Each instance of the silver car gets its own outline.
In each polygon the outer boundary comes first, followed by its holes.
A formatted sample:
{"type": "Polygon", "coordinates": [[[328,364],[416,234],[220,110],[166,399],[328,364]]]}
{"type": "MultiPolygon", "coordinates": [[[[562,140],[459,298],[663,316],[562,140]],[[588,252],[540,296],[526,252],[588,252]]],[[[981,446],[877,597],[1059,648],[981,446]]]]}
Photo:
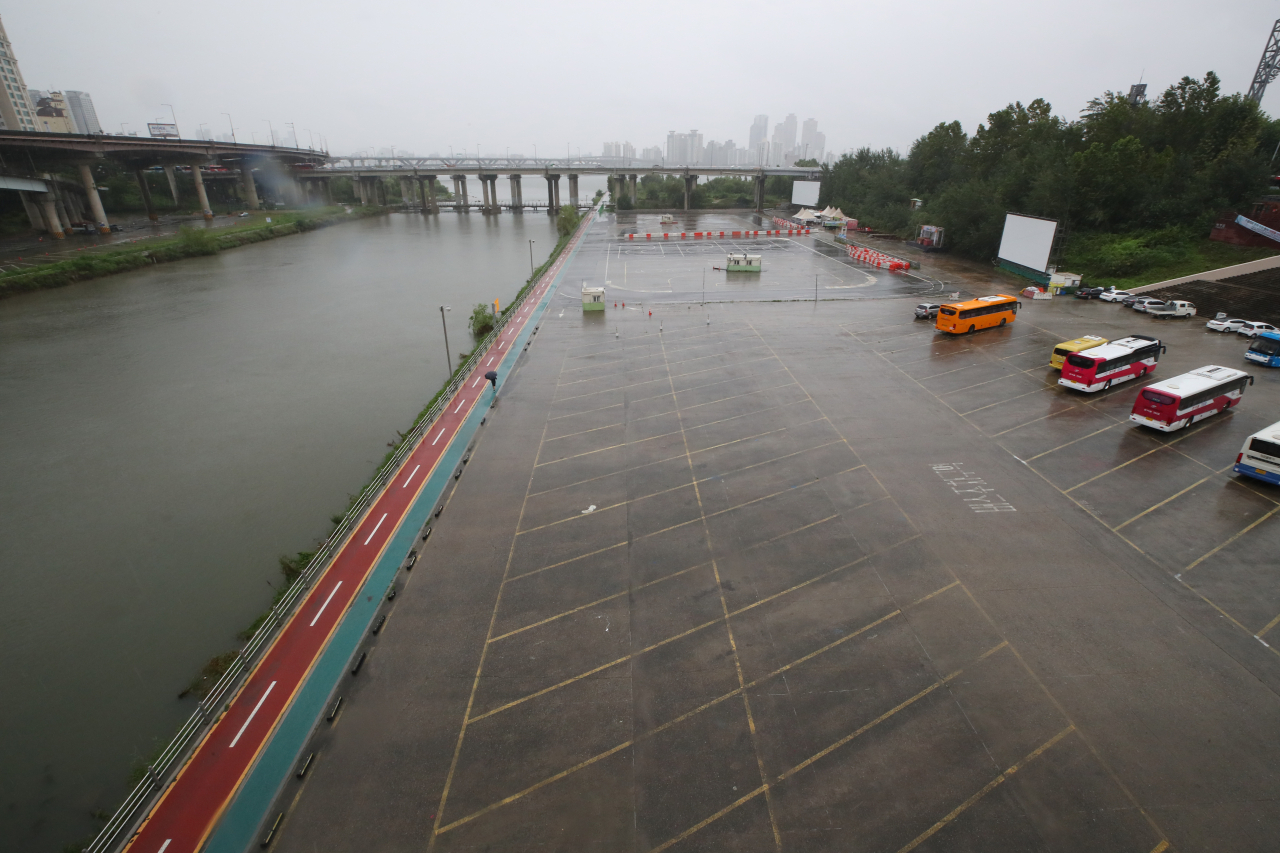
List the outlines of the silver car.
{"type": "Polygon", "coordinates": [[[935,319],[941,306],[936,303],[921,303],[915,307],[915,317],[921,319],[935,319]]]}

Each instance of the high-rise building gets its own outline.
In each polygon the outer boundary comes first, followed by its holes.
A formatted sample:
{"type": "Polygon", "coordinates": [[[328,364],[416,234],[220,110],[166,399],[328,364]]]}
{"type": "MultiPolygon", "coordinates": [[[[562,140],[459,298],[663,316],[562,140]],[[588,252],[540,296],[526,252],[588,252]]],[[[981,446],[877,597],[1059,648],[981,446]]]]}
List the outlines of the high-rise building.
{"type": "Polygon", "coordinates": [[[758,162],[762,163],[767,158],[766,151],[763,147],[768,142],[768,116],[764,114],[756,115],[750,130],[748,148],[758,162]]]}
{"type": "Polygon", "coordinates": [[[40,92],[40,97],[34,101],[36,126],[39,131],[50,133],[76,133],[75,123],[67,109],[61,92],[52,91],[50,92],[40,92]]]}
{"type": "Polygon", "coordinates": [[[79,133],[86,134],[99,134],[103,132],[89,93],[81,91],[67,90],[65,94],[65,101],[79,133]]]}
{"type": "Polygon", "coordinates": [[[673,131],[668,132],[666,160],[667,165],[696,165],[701,162],[703,154],[703,136],[695,129],[686,134],[680,134],[673,131]]]}
{"type": "Polygon", "coordinates": [[[789,114],[785,120],[775,125],[772,142],[775,148],[779,153],[772,161],[776,163],[785,161],[796,150],[797,119],[795,114],[789,114]]]}
{"type": "Polygon", "coordinates": [[[30,96],[2,23],[0,21],[0,74],[3,80],[3,94],[0,98],[0,127],[12,130],[34,131],[38,129],[35,120],[34,111],[30,96]]]}
{"type": "Polygon", "coordinates": [[[663,152],[661,147],[655,146],[647,147],[641,150],[639,158],[643,163],[648,164],[658,165],[663,158],[663,152]]]}
{"type": "Polygon", "coordinates": [[[602,147],[602,157],[612,157],[630,159],[635,159],[635,148],[630,142],[605,142],[602,147]]]}
{"type": "Polygon", "coordinates": [[[811,118],[804,121],[801,127],[800,140],[797,153],[800,158],[808,158],[821,159],[822,153],[817,143],[818,129],[818,123],[816,119],[811,118]]]}

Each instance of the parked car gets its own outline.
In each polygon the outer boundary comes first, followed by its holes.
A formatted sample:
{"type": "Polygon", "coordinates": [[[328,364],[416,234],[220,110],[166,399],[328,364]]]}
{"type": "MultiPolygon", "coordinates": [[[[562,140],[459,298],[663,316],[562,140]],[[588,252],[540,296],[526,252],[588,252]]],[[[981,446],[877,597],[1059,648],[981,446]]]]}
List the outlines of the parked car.
{"type": "Polygon", "coordinates": [[[1261,332],[1278,332],[1277,328],[1270,323],[1256,322],[1244,322],[1237,331],[1238,334],[1252,338],[1261,332]]]}
{"type": "Polygon", "coordinates": [[[1243,319],[1233,318],[1226,318],[1224,315],[1207,322],[1206,327],[1207,329],[1220,332],[1237,332],[1245,322],[1243,319]]]}
{"type": "Polygon", "coordinates": [[[1128,295],[1128,291],[1118,290],[1113,287],[1104,290],[1098,297],[1101,301],[1112,302],[1119,302],[1128,295]]]}
{"type": "Polygon", "coordinates": [[[1077,290],[1075,294],[1075,298],[1087,300],[1092,299],[1099,299],[1104,290],[1102,287],[1091,287],[1087,288],[1083,287],[1077,290]]]}
{"type": "Polygon", "coordinates": [[[1196,307],[1191,302],[1176,300],[1161,303],[1148,303],[1145,310],[1155,318],[1186,317],[1196,316],[1196,307]]]}
{"type": "Polygon", "coordinates": [[[1139,297],[1133,302],[1132,307],[1135,311],[1142,312],[1148,311],[1150,307],[1165,305],[1164,301],[1153,297],[1139,297]]]}
{"type": "Polygon", "coordinates": [[[1128,293],[1121,297],[1121,304],[1127,307],[1132,307],[1135,302],[1142,297],[1138,294],[1128,293]]]}
{"type": "Polygon", "coordinates": [[[933,303],[921,303],[915,307],[915,316],[920,319],[932,319],[936,318],[941,304],[933,303]]]}

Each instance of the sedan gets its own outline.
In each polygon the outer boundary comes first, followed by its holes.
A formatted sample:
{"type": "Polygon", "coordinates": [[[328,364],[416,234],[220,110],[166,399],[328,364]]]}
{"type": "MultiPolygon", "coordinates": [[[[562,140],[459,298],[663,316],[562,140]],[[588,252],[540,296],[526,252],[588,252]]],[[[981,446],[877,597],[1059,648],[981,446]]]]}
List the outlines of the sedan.
{"type": "Polygon", "coordinates": [[[1153,297],[1140,297],[1133,302],[1132,307],[1135,311],[1142,312],[1146,312],[1150,306],[1164,306],[1164,301],[1153,297]]]}
{"type": "Polygon", "coordinates": [[[1087,300],[1092,299],[1099,299],[1104,291],[1101,287],[1082,288],[1077,289],[1074,298],[1087,300]]]}
{"type": "Polygon", "coordinates": [[[1128,295],[1127,291],[1119,290],[1112,288],[1108,288],[1101,293],[1098,298],[1102,301],[1111,302],[1120,302],[1128,295]]]}
{"type": "Polygon", "coordinates": [[[1121,303],[1127,307],[1132,307],[1138,299],[1147,298],[1136,294],[1128,293],[1121,298],[1121,303]]]}
{"type": "Polygon", "coordinates": [[[1260,332],[1278,332],[1277,328],[1271,324],[1260,322],[1244,322],[1237,331],[1238,334],[1251,338],[1256,336],[1260,332]]]}
{"type": "Polygon", "coordinates": [[[1245,322],[1244,320],[1235,318],[1229,319],[1216,319],[1208,321],[1206,325],[1206,329],[1221,332],[1238,332],[1240,328],[1245,322]]]}

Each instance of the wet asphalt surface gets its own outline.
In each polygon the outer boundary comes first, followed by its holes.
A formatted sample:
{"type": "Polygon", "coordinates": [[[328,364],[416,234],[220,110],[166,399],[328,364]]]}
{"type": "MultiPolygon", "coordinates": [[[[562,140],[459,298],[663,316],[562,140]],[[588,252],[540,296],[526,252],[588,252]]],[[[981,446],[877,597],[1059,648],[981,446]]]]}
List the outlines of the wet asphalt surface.
{"type": "Polygon", "coordinates": [[[1126,422],[1141,381],[1089,396],[1059,388],[1047,361],[1053,344],[1084,334],[1156,334],[1168,344],[1156,380],[1206,364],[1241,365],[1246,339],[1204,331],[1203,320],[1159,322],[1109,303],[1029,300],[1012,326],[949,338],[910,316],[916,297],[934,285],[856,269],[812,241],[758,241],[767,269],[757,284],[716,279],[717,304],[684,303],[703,267],[726,247],[635,252],[600,225],[574,261],[522,364],[511,378],[414,571],[405,574],[359,677],[341,683],[342,713],[318,726],[310,772],[281,790],[278,850],[1138,851],[1274,850],[1280,826],[1280,655],[1265,642],[1280,616],[1280,492],[1229,473],[1244,436],[1280,418],[1280,377],[1262,369],[1238,408],[1167,436],[1126,422]],[[574,280],[611,281],[604,314],[582,314],[574,280]],[[852,299],[821,295],[823,277],[862,285],[852,299]],[[765,302],[811,293],[816,270],[822,302],[765,302]],[[622,286],[645,304],[622,310],[622,286]]]}

